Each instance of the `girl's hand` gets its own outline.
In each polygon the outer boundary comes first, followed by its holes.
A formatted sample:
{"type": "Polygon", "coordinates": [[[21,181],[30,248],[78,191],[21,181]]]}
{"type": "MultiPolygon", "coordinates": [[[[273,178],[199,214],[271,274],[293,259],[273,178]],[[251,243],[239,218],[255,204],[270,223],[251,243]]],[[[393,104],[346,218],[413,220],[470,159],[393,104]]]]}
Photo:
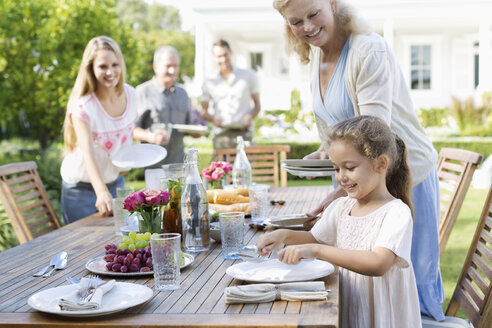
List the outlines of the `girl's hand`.
{"type": "Polygon", "coordinates": [[[313,249],[314,245],[310,244],[306,244],[300,245],[289,246],[279,251],[277,255],[279,260],[284,263],[289,264],[297,264],[303,259],[310,259],[315,257],[313,253],[313,249]]]}
{"type": "Polygon", "coordinates": [[[283,230],[276,230],[276,231],[264,234],[259,237],[257,244],[258,251],[260,256],[264,256],[268,255],[271,251],[280,246],[283,242],[285,238],[285,235],[283,230]]]}
{"type": "Polygon", "coordinates": [[[99,213],[103,216],[107,216],[111,214],[112,214],[112,196],[107,189],[105,192],[100,193],[96,193],[97,199],[96,198],[96,203],[95,205],[99,213]]]}

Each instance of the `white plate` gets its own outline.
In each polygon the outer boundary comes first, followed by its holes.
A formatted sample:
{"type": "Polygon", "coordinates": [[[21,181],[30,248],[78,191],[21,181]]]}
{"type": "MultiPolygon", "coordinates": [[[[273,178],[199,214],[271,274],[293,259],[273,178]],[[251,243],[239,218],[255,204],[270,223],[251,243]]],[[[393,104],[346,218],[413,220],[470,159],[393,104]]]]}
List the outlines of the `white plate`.
{"type": "Polygon", "coordinates": [[[335,174],[335,170],[313,171],[294,170],[288,168],[284,165],[282,165],[281,168],[289,173],[293,175],[299,176],[310,177],[330,176],[336,175],[335,174]]]}
{"type": "Polygon", "coordinates": [[[173,129],[177,129],[176,130],[181,132],[188,133],[204,134],[208,131],[208,127],[207,126],[199,125],[195,125],[177,124],[173,124],[173,129]]]}
{"type": "Polygon", "coordinates": [[[283,165],[284,164],[288,166],[295,167],[328,167],[333,168],[333,165],[331,160],[327,159],[287,159],[281,161],[283,165]]]}
{"type": "Polygon", "coordinates": [[[307,216],[304,214],[290,214],[292,215],[287,215],[271,217],[269,219],[269,223],[274,224],[281,226],[303,225],[304,221],[305,222],[313,219],[317,217],[311,217],[307,216]]]}
{"type": "Polygon", "coordinates": [[[69,294],[79,287],[76,285],[66,285],[43,290],[31,296],[28,300],[28,305],[34,309],[43,312],[51,313],[63,316],[74,317],[91,317],[104,315],[122,311],[131,307],[136,306],[150,300],[153,296],[153,290],[146,286],[138,284],[122,282],[116,282],[114,287],[103,296],[101,307],[97,310],[72,311],[60,310],[59,305],[59,300],[63,297],[69,294]]]}
{"type": "Polygon", "coordinates": [[[284,164],[283,167],[285,167],[285,169],[303,171],[320,171],[318,172],[327,171],[334,171],[334,168],[332,167],[307,167],[293,166],[289,166],[284,164]]]}
{"type": "Polygon", "coordinates": [[[231,266],[225,271],[228,275],[236,279],[254,282],[278,283],[285,282],[306,281],[324,277],[330,274],[334,271],[334,267],[331,263],[317,259],[311,260],[301,260],[300,264],[292,265],[285,264],[276,259],[272,259],[264,262],[242,262],[231,266]]]}
{"type": "Polygon", "coordinates": [[[150,144],[133,144],[135,145],[128,146],[121,149],[112,157],[112,162],[115,166],[128,169],[133,168],[140,168],[149,166],[157,163],[162,160],[166,157],[167,153],[166,149],[158,145],[150,144]]]}
{"type": "Polygon", "coordinates": [[[282,229],[299,230],[308,231],[313,227],[307,226],[302,225],[304,224],[286,225],[282,225],[270,222],[269,218],[264,221],[264,224],[268,227],[274,228],[277,229],[282,229]]]}
{"type": "MultiPolygon", "coordinates": [[[[139,276],[152,275],[154,271],[144,272],[126,272],[126,273],[110,271],[106,268],[106,263],[102,256],[94,259],[90,260],[86,263],[85,268],[90,271],[97,274],[112,276],[139,276]]],[[[187,253],[183,253],[183,257],[184,261],[183,265],[179,267],[182,269],[190,265],[194,260],[194,256],[187,253]]]]}

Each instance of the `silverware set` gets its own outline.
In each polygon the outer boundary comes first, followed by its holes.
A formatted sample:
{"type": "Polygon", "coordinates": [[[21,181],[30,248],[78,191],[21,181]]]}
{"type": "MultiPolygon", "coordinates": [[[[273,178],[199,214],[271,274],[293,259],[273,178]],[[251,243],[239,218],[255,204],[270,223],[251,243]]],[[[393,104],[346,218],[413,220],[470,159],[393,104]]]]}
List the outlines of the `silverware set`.
{"type": "Polygon", "coordinates": [[[68,255],[67,252],[63,251],[59,253],[53,256],[53,257],[50,261],[49,265],[43,268],[38,272],[33,275],[36,277],[48,277],[56,270],[60,270],[65,268],[67,264],[68,259],[68,255]],[[51,268],[50,272],[48,270],[51,268]]]}

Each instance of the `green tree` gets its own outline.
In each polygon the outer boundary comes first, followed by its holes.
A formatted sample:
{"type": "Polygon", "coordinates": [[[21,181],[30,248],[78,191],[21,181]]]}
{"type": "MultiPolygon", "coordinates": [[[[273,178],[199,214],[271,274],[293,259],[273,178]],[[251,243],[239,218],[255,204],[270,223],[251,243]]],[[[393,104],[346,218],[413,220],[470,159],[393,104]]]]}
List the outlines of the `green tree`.
{"type": "Polygon", "coordinates": [[[137,65],[136,44],[130,34],[130,29],[120,25],[115,10],[116,0],[2,0],[0,4],[0,109],[0,126],[7,131],[6,137],[21,136],[37,139],[44,150],[55,140],[60,140],[61,131],[66,109],[67,100],[78,71],[83,51],[88,41],[98,35],[107,35],[113,38],[121,47],[126,59],[129,72],[137,65]],[[124,54],[135,54],[131,57],[124,54]]]}
{"type": "Polygon", "coordinates": [[[120,0],[116,8],[116,10],[122,22],[131,25],[134,30],[148,32],[155,30],[178,30],[181,26],[181,22],[178,9],[172,6],[168,6],[160,5],[154,1],[153,3],[149,4],[142,0],[120,0]]]}

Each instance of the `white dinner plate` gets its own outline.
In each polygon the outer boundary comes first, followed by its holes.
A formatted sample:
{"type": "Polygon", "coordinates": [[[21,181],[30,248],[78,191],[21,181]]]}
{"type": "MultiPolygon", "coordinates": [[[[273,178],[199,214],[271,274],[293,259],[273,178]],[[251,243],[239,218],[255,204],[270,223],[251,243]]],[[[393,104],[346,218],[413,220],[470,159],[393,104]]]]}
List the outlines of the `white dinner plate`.
{"type": "Polygon", "coordinates": [[[304,214],[293,214],[289,215],[285,215],[279,216],[269,217],[269,223],[274,224],[281,226],[303,225],[304,221],[305,222],[313,219],[317,217],[307,216],[304,214]]]}
{"type": "Polygon", "coordinates": [[[173,129],[175,129],[178,131],[186,133],[205,134],[208,130],[208,126],[198,125],[176,124],[173,124],[173,129]]]}
{"type": "MultiPolygon", "coordinates": [[[[106,267],[106,263],[103,256],[93,259],[88,261],[85,266],[87,270],[97,274],[112,276],[121,276],[125,277],[132,276],[139,276],[152,275],[154,271],[150,270],[149,272],[130,272],[128,271],[124,273],[120,272],[109,271],[106,267]]],[[[183,257],[184,261],[183,265],[180,266],[181,269],[185,268],[191,264],[194,260],[194,256],[187,253],[183,253],[183,257]]]]}
{"type": "Polygon", "coordinates": [[[287,159],[285,160],[281,160],[282,164],[293,167],[328,167],[333,168],[333,164],[331,160],[327,159],[287,159]]]}
{"type": "Polygon", "coordinates": [[[331,263],[317,259],[309,260],[301,260],[300,264],[290,265],[280,262],[277,258],[262,262],[243,262],[235,264],[226,269],[226,273],[233,278],[253,282],[280,283],[287,282],[306,281],[324,277],[330,274],[334,271],[334,267],[331,263]]]}
{"type": "Polygon", "coordinates": [[[284,164],[283,166],[287,169],[291,170],[306,171],[334,171],[334,168],[332,167],[307,167],[293,166],[289,166],[284,164]]]}
{"type": "Polygon", "coordinates": [[[161,146],[152,144],[133,144],[133,145],[124,147],[117,152],[112,158],[112,162],[115,166],[128,169],[133,168],[141,168],[149,166],[157,163],[165,158],[167,154],[167,152],[165,148],[161,146]]]}
{"type": "Polygon", "coordinates": [[[77,289],[79,285],[65,285],[43,290],[31,296],[28,300],[28,305],[34,309],[40,311],[70,317],[88,317],[99,316],[119,312],[124,310],[141,304],[149,300],[153,297],[153,290],[146,286],[138,284],[122,282],[116,282],[114,287],[110,291],[106,293],[102,299],[101,307],[96,310],[70,311],[59,309],[59,303],[60,299],[77,289]]]}
{"type": "Polygon", "coordinates": [[[295,170],[287,168],[285,165],[282,165],[281,168],[291,174],[297,176],[312,177],[331,176],[335,175],[335,169],[331,170],[315,171],[311,171],[295,170]]]}

